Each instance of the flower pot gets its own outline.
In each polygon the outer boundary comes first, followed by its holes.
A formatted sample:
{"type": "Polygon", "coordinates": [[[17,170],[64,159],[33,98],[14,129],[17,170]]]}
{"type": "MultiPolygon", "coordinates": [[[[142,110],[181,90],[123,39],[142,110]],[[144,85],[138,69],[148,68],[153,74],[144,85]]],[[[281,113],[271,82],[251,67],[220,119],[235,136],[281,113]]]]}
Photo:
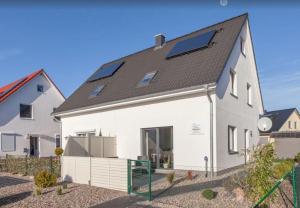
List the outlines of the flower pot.
{"type": "Polygon", "coordinates": [[[165,169],[169,168],[169,164],[168,163],[164,163],[163,166],[165,169]]]}

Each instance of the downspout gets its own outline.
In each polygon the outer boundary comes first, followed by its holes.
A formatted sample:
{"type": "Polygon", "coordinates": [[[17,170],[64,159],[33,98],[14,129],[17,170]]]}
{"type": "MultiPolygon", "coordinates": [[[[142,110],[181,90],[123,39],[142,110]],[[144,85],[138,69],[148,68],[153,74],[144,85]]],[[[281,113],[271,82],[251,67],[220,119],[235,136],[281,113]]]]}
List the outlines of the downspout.
{"type": "Polygon", "coordinates": [[[213,102],[210,94],[209,93],[208,87],[206,84],[206,94],[210,104],[210,177],[213,178],[214,174],[214,169],[213,154],[214,156],[213,151],[213,102]]]}

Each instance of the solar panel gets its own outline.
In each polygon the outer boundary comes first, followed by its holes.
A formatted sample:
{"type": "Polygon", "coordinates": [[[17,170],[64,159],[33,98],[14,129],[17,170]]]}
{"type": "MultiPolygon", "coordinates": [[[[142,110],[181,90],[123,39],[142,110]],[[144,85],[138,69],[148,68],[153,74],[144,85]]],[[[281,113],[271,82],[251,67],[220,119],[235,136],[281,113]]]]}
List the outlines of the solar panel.
{"type": "Polygon", "coordinates": [[[124,63],[124,61],[123,61],[121,62],[120,62],[108,65],[103,66],[98,70],[90,77],[88,81],[90,82],[101,79],[107,77],[112,76],[124,63]]]}
{"type": "Polygon", "coordinates": [[[13,89],[27,78],[24,78],[20,80],[15,84],[8,89],[0,93],[1,96],[4,95],[13,89]]]}
{"type": "Polygon", "coordinates": [[[208,32],[191,38],[178,42],[169,52],[166,57],[167,59],[181,55],[193,52],[201,49],[205,47],[208,47],[209,44],[213,38],[216,32],[215,30],[208,32]]]}

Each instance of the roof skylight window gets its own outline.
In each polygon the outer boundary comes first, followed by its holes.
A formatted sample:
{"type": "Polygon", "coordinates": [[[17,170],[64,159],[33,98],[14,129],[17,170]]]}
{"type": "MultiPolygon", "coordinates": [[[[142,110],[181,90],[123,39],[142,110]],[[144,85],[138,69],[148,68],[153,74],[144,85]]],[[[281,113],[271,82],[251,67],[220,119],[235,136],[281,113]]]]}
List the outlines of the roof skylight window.
{"type": "Polygon", "coordinates": [[[157,72],[158,71],[154,71],[152,72],[146,73],[142,80],[140,80],[137,86],[139,87],[143,87],[149,85],[150,83],[153,79],[157,72]]]}
{"type": "Polygon", "coordinates": [[[104,87],[104,85],[98,85],[100,86],[96,86],[96,87],[91,93],[89,96],[89,98],[93,98],[99,95],[103,89],[104,87]]]}

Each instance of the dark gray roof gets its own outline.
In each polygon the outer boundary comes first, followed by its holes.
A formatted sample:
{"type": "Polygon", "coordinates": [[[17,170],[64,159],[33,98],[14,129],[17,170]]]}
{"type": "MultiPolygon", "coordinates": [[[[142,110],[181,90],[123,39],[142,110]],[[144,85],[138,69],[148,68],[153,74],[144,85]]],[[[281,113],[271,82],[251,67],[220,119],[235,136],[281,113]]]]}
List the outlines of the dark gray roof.
{"type": "Polygon", "coordinates": [[[290,108],[292,109],[287,109],[265,112],[264,117],[269,117],[272,121],[272,127],[268,132],[264,132],[264,133],[268,133],[276,131],[280,131],[279,130],[287,120],[290,116],[296,109],[297,112],[297,109],[295,108],[290,108]]]}
{"type": "Polygon", "coordinates": [[[86,82],[81,85],[60,107],[56,109],[55,113],[63,112],[86,107],[125,99],[184,88],[212,83],[216,83],[222,72],[240,32],[242,27],[247,19],[248,14],[244,14],[225,21],[199,30],[175,39],[168,41],[162,48],[155,50],[155,46],[108,63],[109,64],[121,61],[125,61],[124,65],[112,76],[92,82],[86,82]],[[218,30],[212,41],[215,43],[210,47],[167,60],[166,55],[177,42],[205,33],[212,30],[218,30]],[[137,88],[137,83],[143,78],[146,72],[156,71],[158,72],[149,86],[137,88]],[[89,99],[90,93],[99,85],[105,85],[103,91],[95,98],[89,99]]]}

